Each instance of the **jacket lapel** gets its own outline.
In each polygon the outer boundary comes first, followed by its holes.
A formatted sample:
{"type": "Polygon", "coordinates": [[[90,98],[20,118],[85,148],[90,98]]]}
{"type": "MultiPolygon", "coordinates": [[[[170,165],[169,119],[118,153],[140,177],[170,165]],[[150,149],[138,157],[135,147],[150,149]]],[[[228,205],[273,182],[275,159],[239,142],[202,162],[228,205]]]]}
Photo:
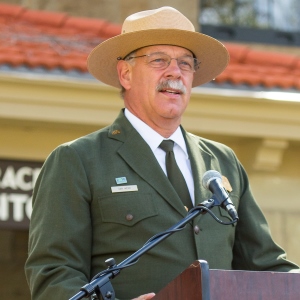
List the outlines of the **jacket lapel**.
{"type": "Polygon", "coordinates": [[[186,132],[182,129],[183,134],[185,139],[188,150],[190,160],[191,164],[194,181],[195,195],[195,205],[196,205],[208,199],[212,195],[207,189],[202,186],[202,180],[203,174],[207,171],[212,169],[217,170],[219,167],[218,161],[209,153],[203,148],[200,141],[198,137],[192,134],[186,132]]]}
{"type": "MultiPolygon", "coordinates": [[[[211,196],[211,192],[202,186],[202,178],[204,173],[209,170],[219,170],[219,165],[218,160],[211,154],[205,150],[204,146],[199,138],[193,134],[187,133],[182,129],[183,133],[187,146],[191,163],[193,176],[194,180],[195,196],[195,206],[210,198],[211,196]]],[[[204,218],[202,213],[193,220],[193,224],[199,224],[203,221],[208,220],[204,218]]]]}
{"type": "Polygon", "coordinates": [[[122,141],[123,145],[119,148],[118,153],[126,162],[140,177],[151,185],[167,202],[183,216],[186,216],[186,211],[179,197],[157,161],[153,153],[148,145],[128,121],[122,111],[120,116],[111,127],[109,137],[122,141]],[[123,134],[114,134],[114,132],[119,132],[123,134]],[[134,146],[138,144],[138,147],[134,146]]]}

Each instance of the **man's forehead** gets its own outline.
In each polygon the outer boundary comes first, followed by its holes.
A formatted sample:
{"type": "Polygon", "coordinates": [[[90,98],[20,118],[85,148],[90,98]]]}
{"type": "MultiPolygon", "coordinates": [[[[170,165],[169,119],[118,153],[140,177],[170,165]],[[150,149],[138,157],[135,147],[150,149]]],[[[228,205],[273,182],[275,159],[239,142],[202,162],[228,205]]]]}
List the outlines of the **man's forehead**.
{"type": "Polygon", "coordinates": [[[189,50],[185,48],[179,46],[171,45],[152,45],[150,46],[144,47],[137,50],[140,54],[140,52],[146,53],[151,52],[164,52],[175,51],[180,53],[183,55],[187,54],[189,55],[193,55],[193,53],[189,50]]]}

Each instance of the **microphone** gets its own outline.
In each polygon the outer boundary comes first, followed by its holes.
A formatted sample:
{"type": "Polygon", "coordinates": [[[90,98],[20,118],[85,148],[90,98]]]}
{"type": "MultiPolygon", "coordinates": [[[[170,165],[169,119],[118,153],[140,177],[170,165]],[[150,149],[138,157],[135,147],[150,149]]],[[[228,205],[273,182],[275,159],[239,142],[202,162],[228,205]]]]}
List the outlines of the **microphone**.
{"type": "Polygon", "coordinates": [[[214,200],[218,202],[219,203],[215,205],[219,205],[224,209],[225,209],[233,220],[238,220],[239,218],[236,210],[226,190],[223,186],[222,181],[222,177],[220,173],[214,170],[210,170],[206,172],[205,172],[202,179],[202,184],[204,187],[212,192],[214,196],[214,200]]]}

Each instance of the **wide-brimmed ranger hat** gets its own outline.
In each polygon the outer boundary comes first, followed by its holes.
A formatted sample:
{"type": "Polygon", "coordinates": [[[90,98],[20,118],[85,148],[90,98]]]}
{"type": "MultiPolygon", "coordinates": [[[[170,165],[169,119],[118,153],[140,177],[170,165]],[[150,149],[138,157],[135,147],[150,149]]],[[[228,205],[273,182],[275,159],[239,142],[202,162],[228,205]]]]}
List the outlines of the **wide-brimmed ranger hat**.
{"type": "Polygon", "coordinates": [[[229,55],[227,50],[223,44],[217,40],[209,36],[196,32],[194,26],[185,16],[175,9],[171,7],[162,7],[158,9],[144,11],[133,14],[126,18],[123,24],[121,34],[105,41],[100,44],[93,49],[88,58],[87,63],[89,72],[96,78],[102,82],[112,86],[120,88],[121,86],[118,79],[117,66],[118,60],[122,59],[131,52],[140,48],[155,45],[173,45],[185,48],[189,50],[193,53],[200,63],[200,67],[194,74],[193,87],[209,82],[222,72],[226,67],[229,61],[229,55]]]}

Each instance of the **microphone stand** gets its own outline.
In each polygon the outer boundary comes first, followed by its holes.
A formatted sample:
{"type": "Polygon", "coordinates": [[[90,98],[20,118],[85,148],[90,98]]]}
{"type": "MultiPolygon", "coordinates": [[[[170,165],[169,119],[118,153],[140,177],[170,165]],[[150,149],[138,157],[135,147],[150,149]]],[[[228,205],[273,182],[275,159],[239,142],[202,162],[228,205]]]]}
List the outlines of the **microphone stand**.
{"type": "MultiPolygon", "coordinates": [[[[136,263],[139,258],[140,257],[154,247],[159,243],[174,233],[183,229],[185,225],[197,216],[202,213],[208,212],[212,215],[214,214],[209,210],[216,205],[221,205],[214,196],[210,199],[206,200],[197,206],[190,210],[187,216],[171,227],[167,230],[154,236],[139,249],[130,256],[117,265],[115,263],[115,259],[109,259],[105,262],[109,268],[101,272],[94,277],[91,282],[83,286],[78,293],[68,300],[79,300],[86,297],[96,294],[97,298],[103,300],[115,300],[115,294],[112,286],[110,280],[117,276],[122,268],[128,267],[136,263]]],[[[225,225],[229,225],[238,221],[236,219],[229,223],[222,222],[215,217],[217,221],[225,225]]]]}

